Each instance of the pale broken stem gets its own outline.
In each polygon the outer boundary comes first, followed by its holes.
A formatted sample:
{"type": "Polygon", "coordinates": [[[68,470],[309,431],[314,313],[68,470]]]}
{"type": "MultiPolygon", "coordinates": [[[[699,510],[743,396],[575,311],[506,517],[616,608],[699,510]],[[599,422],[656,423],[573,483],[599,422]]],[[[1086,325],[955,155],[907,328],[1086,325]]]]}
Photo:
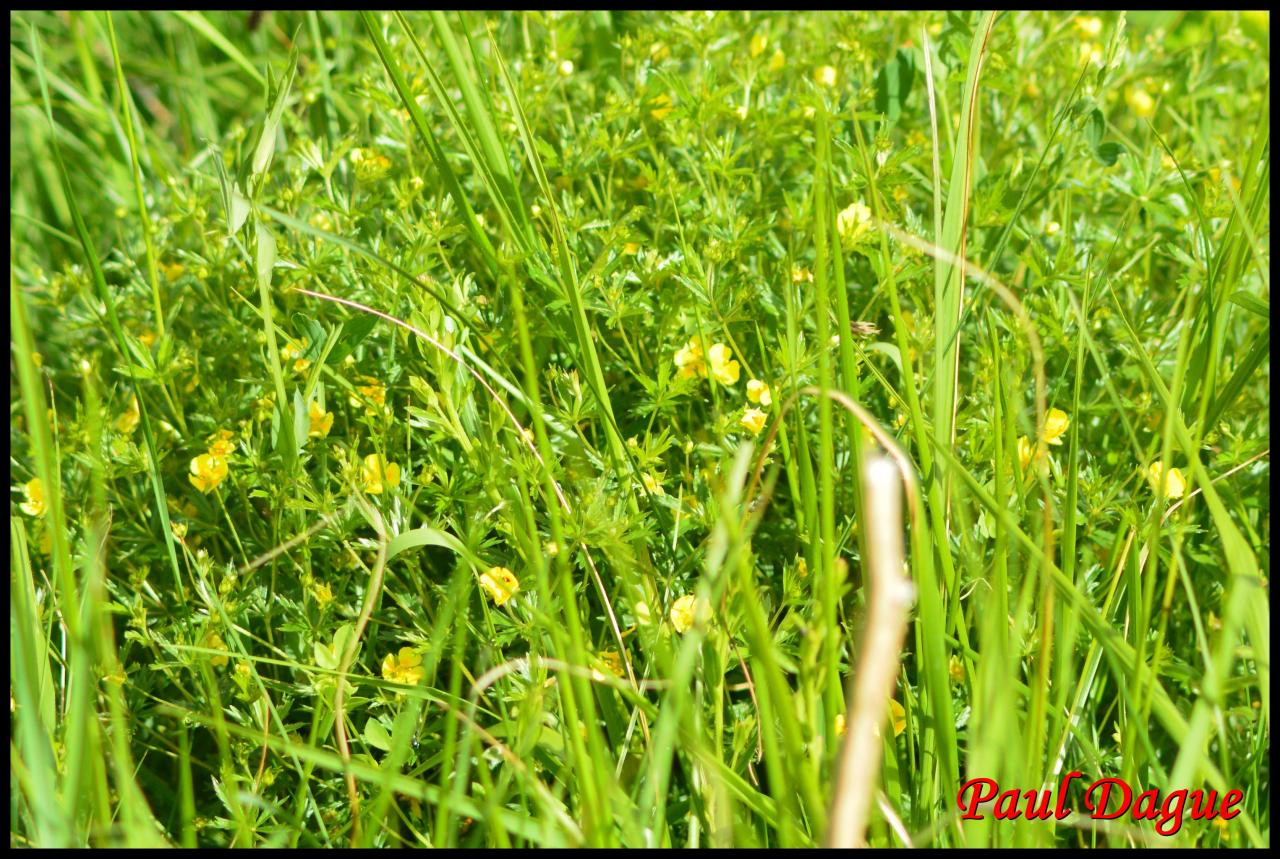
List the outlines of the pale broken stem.
{"type": "MultiPolygon", "coordinates": [[[[396,317],[352,300],[296,287],[297,292],[360,310],[395,324],[427,342],[445,354],[477,380],[504,412],[517,431],[517,436],[530,451],[540,466],[549,470],[530,434],[528,435],[507,403],[494,389],[482,375],[457,353],[429,334],[396,317]]],[[[636,677],[631,657],[625,645],[615,611],[598,569],[585,542],[579,543],[601,599],[630,682],[634,690],[639,691],[640,684],[636,677]]],[[[573,513],[560,484],[551,475],[551,482],[559,503],[566,513],[573,513]]],[[[642,710],[640,716],[642,731],[647,743],[651,740],[647,718],[642,710]]]]}
{"type": "Polygon", "coordinates": [[[905,572],[901,476],[898,465],[887,456],[877,455],[868,459],[863,468],[864,507],[870,588],[868,621],[857,668],[851,678],[849,693],[853,700],[845,740],[840,753],[827,840],[828,848],[864,847],[866,827],[872,802],[876,794],[884,743],[880,732],[893,691],[914,590],[905,572]]]}
{"type": "Polygon", "coordinates": [[[351,754],[345,724],[345,700],[348,671],[358,650],[361,638],[380,595],[385,568],[387,551],[387,542],[385,528],[380,513],[372,506],[361,498],[359,502],[378,533],[378,553],[363,605],[352,636],[340,663],[334,703],[336,737],[343,766],[351,808],[352,832],[352,846],[356,845],[359,834],[359,804],[354,773],[350,768],[351,754]]]}

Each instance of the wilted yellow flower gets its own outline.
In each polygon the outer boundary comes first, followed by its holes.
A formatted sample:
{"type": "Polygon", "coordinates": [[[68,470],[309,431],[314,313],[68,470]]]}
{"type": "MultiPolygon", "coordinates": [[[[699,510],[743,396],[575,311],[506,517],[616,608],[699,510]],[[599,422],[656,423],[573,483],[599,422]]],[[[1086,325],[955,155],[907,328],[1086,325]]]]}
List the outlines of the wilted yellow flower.
{"type": "Polygon", "coordinates": [[[1043,433],[1044,442],[1054,445],[1061,444],[1061,438],[1066,432],[1070,424],[1069,416],[1062,410],[1055,408],[1050,410],[1046,417],[1043,433]]]}
{"type": "Polygon", "coordinates": [[[1180,470],[1176,467],[1167,469],[1167,474],[1163,463],[1158,461],[1151,464],[1148,470],[1148,478],[1156,492],[1160,494],[1162,481],[1164,494],[1167,498],[1176,499],[1183,497],[1186,491],[1186,482],[1180,470]]]}
{"type": "Polygon", "coordinates": [[[43,483],[37,476],[23,485],[23,490],[26,500],[21,504],[21,508],[24,512],[33,517],[42,517],[45,513],[47,508],[43,483]]]}
{"type": "Polygon", "coordinates": [[[125,412],[119,416],[115,423],[115,428],[122,434],[131,434],[137,426],[140,420],[140,415],[137,397],[133,396],[125,412]]]}
{"type": "MultiPolygon", "coordinates": [[[[206,636],[202,644],[205,648],[223,651],[227,651],[228,648],[225,642],[217,632],[210,631],[206,636]]],[[[213,666],[218,667],[227,665],[229,661],[228,657],[224,655],[218,655],[210,657],[210,662],[213,666]]]]}
{"type": "Polygon", "coordinates": [[[776,72],[781,70],[785,65],[785,55],[782,50],[778,49],[772,55],[767,67],[770,72],[776,72]]]}
{"type": "Polygon", "coordinates": [[[897,737],[905,730],[906,724],[906,717],[905,710],[901,704],[895,699],[890,699],[889,703],[894,736],[897,737]]]}
{"type": "Polygon", "coordinates": [[[712,345],[708,351],[708,358],[712,373],[719,383],[726,386],[735,384],[739,378],[740,368],[739,363],[731,358],[732,354],[728,346],[721,343],[717,343],[712,345]]]}
{"type": "Polygon", "coordinates": [[[503,606],[519,589],[519,581],[515,575],[510,569],[500,566],[494,566],[480,576],[480,586],[490,595],[496,606],[503,606]]]}
{"type": "Polygon", "coordinates": [[[677,351],[674,357],[674,362],[678,370],[678,377],[683,378],[690,378],[701,375],[704,371],[703,358],[703,350],[699,336],[692,337],[688,344],[677,351]]]}
{"type": "Polygon", "coordinates": [[[207,494],[215,488],[227,477],[228,471],[227,463],[224,458],[210,453],[206,453],[191,459],[189,480],[200,492],[207,494]]]}
{"type": "Polygon", "coordinates": [[[390,681],[407,685],[415,685],[421,681],[425,675],[425,671],[421,668],[422,658],[412,647],[402,647],[397,654],[388,653],[382,664],[382,674],[384,678],[390,681]]]}
{"type": "Polygon", "coordinates": [[[646,472],[641,475],[641,479],[648,492],[652,494],[662,496],[666,494],[661,482],[651,474],[646,472]]]}
{"type": "Polygon", "coordinates": [[[209,454],[216,457],[224,458],[230,455],[234,450],[234,434],[231,430],[221,429],[210,440],[208,450],[209,454]]]}
{"type": "Polygon", "coordinates": [[[752,379],[748,381],[746,390],[748,400],[753,403],[758,403],[768,408],[772,402],[771,390],[768,384],[756,379],[752,379]]]}
{"type": "Polygon", "coordinates": [[[1074,24],[1081,38],[1088,39],[1096,38],[1101,33],[1103,25],[1102,21],[1098,18],[1093,16],[1083,16],[1075,19],[1074,24]]]}
{"type": "Polygon", "coordinates": [[[670,618],[673,626],[678,633],[683,633],[693,626],[695,615],[696,597],[692,594],[686,594],[675,601],[670,610],[670,618]]]}
{"type": "Polygon", "coordinates": [[[374,182],[383,177],[388,173],[392,165],[390,159],[385,156],[368,150],[358,148],[351,151],[350,157],[358,181],[366,183],[374,182]]]}
{"type": "Polygon", "coordinates": [[[757,33],[750,39],[749,52],[751,57],[755,58],[759,56],[763,53],[767,46],[768,41],[766,35],[757,33]]]}
{"type": "Polygon", "coordinates": [[[758,435],[767,423],[767,415],[762,410],[751,408],[746,410],[740,420],[740,425],[748,430],[753,434],[758,435]]]}
{"type": "Polygon", "coordinates": [[[1134,87],[1126,90],[1125,97],[1126,104],[1139,118],[1146,118],[1152,116],[1155,111],[1155,100],[1143,89],[1134,87]]]}
{"type": "Polygon", "coordinates": [[[310,423],[309,436],[323,438],[328,436],[334,420],[334,415],[322,409],[317,399],[313,400],[308,411],[310,423]]]}
{"type": "Polygon", "coordinates": [[[650,103],[649,112],[653,119],[660,121],[664,119],[674,108],[672,101],[669,95],[664,93],[657,96],[650,103]]]}
{"type": "Polygon", "coordinates": [[[370,494],[381,494],[385,488],[394,488],[400,484],[400,467],[395,462],[387,463],[381,454],[373,453],[364,458],[361,475],[365,491],[370,494]]]}
{"type": "Polygon", "coordinates": [[[849,246],[855,244],[867,234],[871,228],[872,214],[870,208],[860,201],[856,201],[839,213],[837,217],[837,231],[844,245],[849,246]]]}
{"type": "Polygon", "coordinates": [[[834,87],[837,80],[837,72],[835,68],[828,65],[824,65],[816,70],[814,74],[814,79],[817,84],[827,87],[834,87]]]}

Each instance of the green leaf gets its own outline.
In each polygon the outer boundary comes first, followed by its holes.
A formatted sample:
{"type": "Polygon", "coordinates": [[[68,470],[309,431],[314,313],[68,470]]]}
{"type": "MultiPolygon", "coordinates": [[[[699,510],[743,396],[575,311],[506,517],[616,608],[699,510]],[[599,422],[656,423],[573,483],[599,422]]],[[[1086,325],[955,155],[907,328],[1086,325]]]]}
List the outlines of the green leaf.
{"type": "Polygon", "coordinates": [[[878,73],[876,79],[876,97],[875,102],[877,110],[888,118],[890,123],[895,122],[900,115],[911,88],[915,74],[915,62],[913,54],[905,49],[899,49],[894,59],[887,63],[878,73]]]}
{"type": "Polygon", "coordinates": [[[1260,298],[1246,291],[1237,291],[1231,295],[1229,300],[1243,308],[1252,312],[1266,319],[1269,319],[1269,302],[1260,298]]]}
{"type": "Polygon", "coordinates": [[[389,752],[392,748],[391,738],[385,727],[374,718],[369,718],[366,723],[363,732],[363,738],[367,744],[384,752],[389,752]]]}

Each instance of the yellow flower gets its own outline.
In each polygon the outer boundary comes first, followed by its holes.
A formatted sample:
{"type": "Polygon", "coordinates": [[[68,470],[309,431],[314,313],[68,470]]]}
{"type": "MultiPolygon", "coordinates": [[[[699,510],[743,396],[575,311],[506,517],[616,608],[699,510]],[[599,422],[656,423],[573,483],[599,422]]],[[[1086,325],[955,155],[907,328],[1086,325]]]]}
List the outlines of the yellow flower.
{"type": "Polygon", "coordinates": [[[24,484],[23,491],[27,500],[21,504],[21,508],[24,512],[33,517],[42,517],[45,513],[47,508],[43,483],[41,479],[37,477],[24,484]]]}
{"type": "Polygon", "coordinates": [[[872,213],[868,206],[860,201],[856,201],[837,215],[837,231],[846,246],[854,245],[868,233],[871,227],[872,213]]]}
{"type": "Polygon", "coordinates": [[[638,253],[640,249],[640,244],[633,242],[626,242],[623,247],[623,253],[627,255],[634,255],[638,253]]]}
{"type": "Polygon", "coordinates": [[[662,496],[666,494],[661,482],[651,474],[646,472],[641,475],[641,479],[648,492],[654,495],[662,496]]]}
{"type": "Polygon", "coordinates": [[[650,60],[655,63],[660,62],[670,56],[670,50],[663,42],[655,42],[650,47],[649,52],[650,60]]]}
{"type": "Polygon", "coordinates": [[[758,435],[767,423],[767,415],[762,410],[751,408],[746,410],[740,420],[740,425],[748,430],[753,434],[758,435]]]}
{"type": "Polygon", "coordinates": [[[759,56],[763,53],[767,46],[768,41],[766,35],[757,33],[750,39],[749,52],[751,57],[755,58],[759,56]]]}
{"type": "Polygon", "coordinates": [[[1144,89],[1134,87],[1127,90],[1125,94],[1125,101],[1134,114],[1141,118],[1151,117],[1155,111],[1155,101],[1144,89]]]}
{"type": "Polygon", "coordinates": [[[1061,445],[1061,438],[1066,432],[1069,427],[1070,421],[1069,416],[1062,410],[1055,408],[1050,410],[1046,417],[1043,433],[1043,440],[1049,444],[1054,445],[1061,445]]]}
{"type": "Polygon", "coordinates": [[[1038,446],[1033,445],[1027,437],[1023,436],[1018,438],[1017,447],[1019,462],[1022,470],[1026,470],[1032,462],[1042,451],[1038,450],[1038,446]]]}
{"type": "Polygon", "coordinates": [[[408,685],[415,685],[421,681],[426,674],[421,667],[422,657],[410,647],[402,647],[397,654],[387,654],[382,664],[382,674],[384,678],[393,682],[408,685]]]}
{"type": "MultiPolygon", "coordinates": [[[[361,377],[362,384],[356,387],[357,392],[376,406],[380,407],[385,404],[385,386],[375,378],[369,377],[361,377]]],[[[353,395],[350,399],[350,403],[354,408],[362,405],[369,406],[353,395]]]]}
{"type": "Polygon", "coordinates": [[[225,458],[207,453],[191,459],[189,480],[200,492],[207,494],[215,488],[227,477],[228,469],[225,458]]]}
{"type": "Polygon", "coordinates": [[[1163,491],[1165,496],[1172,499],[1182,498],[1186,491],[1186,482],[1180,470],[1176,467],[1167,469],[1167,474],[1163,463],[1158,461],[1151,464],[1148,470],[1148,478],[1158,495],[1161,491],[1161,485],[1163,481],[1163,491]]]}
{"type": "Polygon", "coordinates": [[[313,400],[308,411],[310,423],[309,436],[323,438],[328,436],[333,423],[334,417],[332,413],[324,411],[317,400],[313,400]]]}
{"type": "Polygon", "coordinates": [[[1074,24],[1082,39],[1087,39],[1096,38],[1102,31],[1103,23],[1099,18],[1091,16],[1085,16],[1074,19],[1074,24]]]}
{"type": "Polygon", "coordinates": [[[691,339],[687,345],[678,350],[674,357],[674,362],[678,370],[678,377],[683,378],[691,378],[703,374],[703,351],[700,338],[696,336],[691,339]]]}
{"type": "Polygon", "coordinates": [[[152,331],[148,330],[139,334],[137,338],[143,345],[149,349],[154,345],[156,338],[156,334],[152,331]]]}
{"type": "Polygon", "coordinates": [[[799,266],[793,266],[791,273],[792,282],[798,284],[806,282],[813,283],[813,275],[811,271],[806,268],[799,266]]]}
{"type": "Polygon", "coordinates": [[[400,482],[400,467],[395,463],[387,463],[380,454],[374,453],[364,458],[362,470],[362,481],[366,492],[370,494],[381,494],[385,487],[395,488],[400,482]]]}
{"type": "Polygon", "coordinates": [[[614,650],[602,651],[599,655],[608,670],[616,676],[622,677],[624,672],[624,666],[620,654],[614,650]]]}
{"type": "Polygon", "coordinates": [[[835,731],[837,736],[843,737],[846,733],[846,718],[844,714],[837,714],[834,721],[835,723],[835,731]]]}
{"type": "Polygon", "coordinates": [[[778,49],[772,55],[767,67],[770,72],[776,72],[781,70],[785,65],[785,55],[782,50],[778,49]]]}
{"type": "Polygon", "coordinates": [[[208,449],[209,454],[216,457],[224,458],[230,455],[234,450],[234,433],[225,429],[220,430],[211,438],[208,449]]]}
{"type": "Polygon", "coordinates": [[[723,385],[727,386],[735,384],[739,377],[740,368],[738,362],[731,357],[731,350],[725,344],[717,343],[712,345],[708,351],[708,357],[713,375],[723,385]]]}
{"type": "Polygon", "coordinates": [[[390,159],[383,155],[366,150],[357,148],[352,151],[350,156],[358,182],[370,183],[379,180],[388,173],[392,165],[390,159]]]}
{"type": "Polygon", "coordinates": [[[693,626],[695,618],[696,597],[692,594],[687,594],[677,599],[672,606],[669,613],[672,624],[678,633],[682,634],[693,626]]]}
{"type": "Polygon", "coordinates": [[[896,738],[905,730],[906,724],[906,716],[905,711],[902,705],[894,699],[890,699],[889,704],[894,735],[896,738]]]}
{"type": "Polygon", "coordinates": [[[519,581],[515,575],[510,569],[500,566],[494,566],[480,576],[480,586],[490,595],[496,606],[503,606],[519,589],[519,581]]]}
{"type": "Polygon", "coordinates": [[[748,381],[746,390],[748,400],[753,403],[759,403],[767,408],[771,405],[772,401],[771,391],[769,385],[757,379],[752,379],[748,381]]]}
{"type": "Polygon", "coordinates": [[[650,102],[650,107],[649,112],[653,119],[660,121],[664,119],[674,108],[672,101],[669,95],[664,93],[659,95],[650,102]]]}
{"type": "Polygon", "coordinates": [[[816,70],[814,74],[814,79],[817,84],[827,87],[834,87],[837,80],[837,72],[835,68],[828,65],[824,65],[816,70]]]}
{"type": "Polygon", "coordinates": [[[137,397],[133,396],[127,409],[115,422],[115,428],[122,434],[131,434],[137,426],[140,420],[140,415],[137,397]]]}
{"type": "Polygon", "coordinates": [[[312,588],[313,595],[317,603],[322,607],[332,601],[333,597],[332,590],[327,584],[321,583],[316,583],[312,588]]]}
{"type": "MultiPolygon", "coordinates": [[[[202,644],[205,648],[223,651],[229,650],[226,643],[218,633],[210,631],[206,636],[202,644]]],[[[229,661],[228,657],[223,655],[218,655],[210,657],[210,663],[214,666],[219,667],[227,665],[229,661]]]]}
{"type": "Polygon", "coordinates": [[[171,282],[179,278],[185,270],[183,265],[180,262],[162,263],[161,265],[167,280],[171,282]]]}

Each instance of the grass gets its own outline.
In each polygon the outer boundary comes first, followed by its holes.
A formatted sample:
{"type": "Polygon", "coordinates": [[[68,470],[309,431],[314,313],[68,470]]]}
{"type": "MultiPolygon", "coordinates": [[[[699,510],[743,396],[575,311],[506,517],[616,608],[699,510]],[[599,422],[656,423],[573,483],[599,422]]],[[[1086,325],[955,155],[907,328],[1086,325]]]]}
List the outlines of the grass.
{"type": "Polygon", "coordinates": [[[22,12],[11,15],[11,846],[1022,846],[1269,846],[1269,16],[1255,13],[718,13],[22,12]],[[967,778],[1037,791],[1075,770],[1152,790],[1241,790],[1240,816],[1157,836],[1152,820],[962,820],[954,797],[967,778]],[[904,483],[902,516],[881,508],[886,451],[904,483]],[[915,599],[907,617],[892,601],[899,546],[915,599]]]}

